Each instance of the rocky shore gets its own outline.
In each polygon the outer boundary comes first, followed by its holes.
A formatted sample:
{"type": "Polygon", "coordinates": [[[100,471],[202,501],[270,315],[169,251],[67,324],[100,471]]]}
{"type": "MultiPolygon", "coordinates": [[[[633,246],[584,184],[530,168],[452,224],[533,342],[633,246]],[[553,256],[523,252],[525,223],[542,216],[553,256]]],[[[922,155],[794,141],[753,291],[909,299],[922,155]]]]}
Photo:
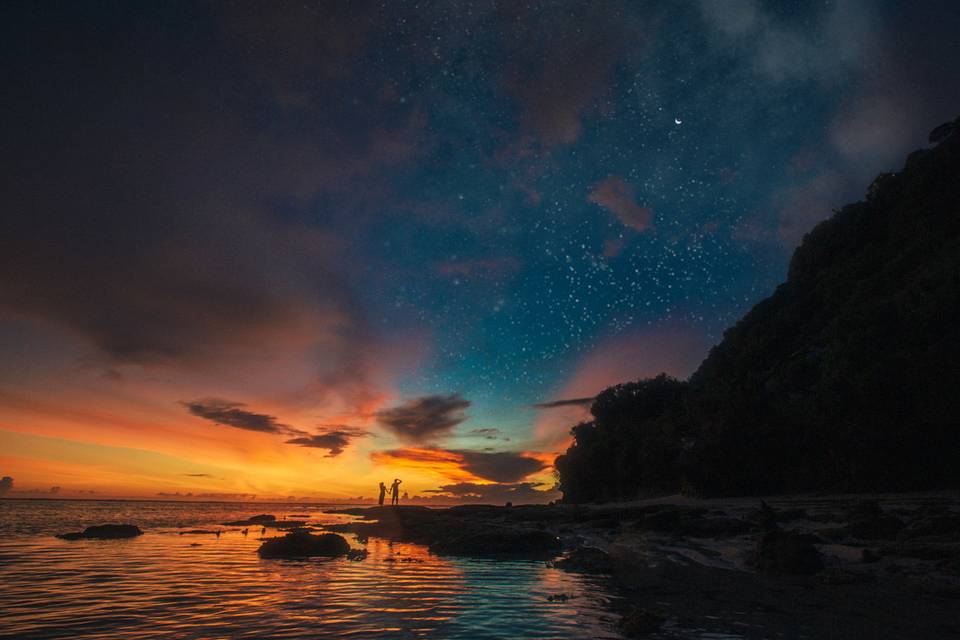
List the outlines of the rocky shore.
{"type": "Polygon", "coordinates": [[[439,510],[420,507],[342,509],[335,512],[355,516],[355,522],[324,527],[328,530],[356,534],[359,540],[373,536],[426,545],[437,554],[541,559],[550,558],[561,570],[607,574],[611,585],[623,597],[617,605],[623,615],[621,632],[631,637],[666,637],[703,631],[747,638],[960,638],[960,500],[956,494],[886,495],[872,497],[830,496],[702,500],[674,497],[627,504],[598,505],[462,506],[439,510]]]}

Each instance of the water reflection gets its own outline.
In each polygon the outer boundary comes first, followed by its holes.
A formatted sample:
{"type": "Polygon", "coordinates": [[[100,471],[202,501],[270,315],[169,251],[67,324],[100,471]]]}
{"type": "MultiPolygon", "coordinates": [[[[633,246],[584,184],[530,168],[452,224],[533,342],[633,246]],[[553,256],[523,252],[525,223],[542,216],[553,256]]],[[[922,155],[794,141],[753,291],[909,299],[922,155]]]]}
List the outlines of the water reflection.
{"type": "MultiPolygon", "coordinates": [[[[614,638],[614,620],[604,607],[606,596],[601,585],[581,576],[563,573],[540,562],[506,562],[437,557],[420,546],[369,538],[367,559],[361,561],[313,559],[303,561],[261,560],[256,554],[260,535],[243,536],[240,528],[223,528],[223,535],[177,535],[181,527],[202,528],[251,515],[250,508],[183,504],[89,503],[32,504],[21,501],[0,502],[0,572],[3,589],[0,593],[0,637],[171,638],[248,637],[269,638],[614,638]],[[107,521],[135,522],[148,532],[137,539],[112,541],[62,541],[49,534],[107,521]]],[[[291,513],[310,513],[311,522],[332,522],[336,517],[298,507],[291,513]]],[[[256,508],[280,516],[291,507],[256,508]]]]}

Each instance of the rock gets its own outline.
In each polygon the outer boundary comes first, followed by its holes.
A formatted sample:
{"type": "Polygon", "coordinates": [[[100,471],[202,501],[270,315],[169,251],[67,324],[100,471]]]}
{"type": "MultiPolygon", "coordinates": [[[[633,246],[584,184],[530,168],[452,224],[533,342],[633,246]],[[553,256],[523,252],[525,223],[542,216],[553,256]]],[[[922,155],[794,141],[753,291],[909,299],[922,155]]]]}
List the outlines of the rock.
{"type": "Polygon", "coordinates": [[[431,550],[439,554],[495,556],[515,556],[515,555],[548,557],[559,553],[561,546],[559,538],[551,533],[537,529],[526,529],[510,527],[497,528],[487,527],[463,532],[450,532],[446,537],[429,545],[431,550]]]}
{"type": "Polygon", "coordinates": [[[277,520],[276,515],[266,514],[260,514],[251,517],[245,520],[234,521],[223,523],[224,526],[237,526],[260,525],[273,525],[277,520]]]}
{"type": "Polygon", "coordinates": [[[565,571],[571,572],[604,574],[612,573],[613,564],[609,555],[603,550],[591,547],[584,547],[575,549],[556,562],[555,566],[565,571]]]}
{"type": "Polygon", "coordinates": [[[877,562],[882,559],[882,555],[879,551],[868,548],[863,548],[861,554],[861,561],[864,563],[873,563],[877,562]]]}
{"type": "Polygon", "coordinates": [[[844,533],[855,538],[873,540],[895,538],[900,530],[904,529],[904,524],[898,517],[882,515],[880,516],[866,516],[858,517],[841,529],[844,533]]]}
{"type": "Polygon", "coordinates": [[[342,536],[331,533],[316,535],[303,531],[293,531],[280,538],[274,538],[263,543],[256,552],[263,558],[292,558],[316,556],[335,557],[346,555],[350,552],[350,546],[342,536]]]}
{"type": "Polygon", "coordinates": [[[841,585],[848,585],[869,583],[877,581],[874,575],[859,573],[837,568],[830,568],[819,572],[815,576],[816,580],[822,584],[834,586],[841,585]]]}
{"type": "Polygon", "coordinates": [[[949,513],[944,515],[931,515],[921,517],[910,522],[900,533],[899,538],[904,539],[911,539],[932,536],[947,536],[955,539],[960,538],[960,514],[949,513]]]}
{"type": "Polygon", "coordinates": [[[768,572],[798,574],[811,574],[815,573],[823,568],[822,561],[819,553],[810,541],[809,537],[793,532],[778,530],[765,532],[758,541],[750,560],[757,570],[768,572]]]}
{"type": "Polygon", "coordinates": [[[641,638],[646,637],[660,630],[665,620],[663,616],[655,612],[638,607],[623,616],[620,622],[620,630],[626,636],[632,638],[641,638]]]}
{"type": "Polygon", "coordinates": [[[877,500],[862,499],[852,504],[847,510],[847,515],[850,520],[865,519],[873,519],[883,516],[883,512],[877,500]]]}
{"type": "Polygon", "coordinates": [[[351,549],[347,552],[346,557],[350,560],[355,561],[359,561],[364,560],[368,557],[369,553],[367,549],[351,549]]]}
{"type": "Polygon", "coordinates": [[[205,535],[203,534],[214,535],[220,533],[212,530],[192,529],[194,530],[179,531],[179,535],[205,535]]]}
{"type": "Polygon", "coordinates": [[[131,538],[139,536],[143,533],[137,526],[126,524],[105,524],[87,527],[83,532],[77,532],[57,535],[56,537],[67,540],[90,539],[120,539],[131,538]]]}
{"type": "Polygon", "coordinates": [[[664,505],[661,509],[643,515],[642,519],[635,526],[641,530],[662,533],[668,533],[679,536],[702,537],[726,537],[740,535],[748,532],[753,528],[750,522],[736,518],[722,517],[711,518],[705,516],[707,510],[699,509],[691,509],[664,505]]]}

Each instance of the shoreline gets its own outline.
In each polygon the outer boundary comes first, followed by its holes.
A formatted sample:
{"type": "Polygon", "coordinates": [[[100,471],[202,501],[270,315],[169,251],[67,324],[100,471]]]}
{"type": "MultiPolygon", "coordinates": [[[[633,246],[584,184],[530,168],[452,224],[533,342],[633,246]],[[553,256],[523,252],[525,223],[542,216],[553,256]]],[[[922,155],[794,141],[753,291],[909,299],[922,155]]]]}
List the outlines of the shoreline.
{"type": "Polygon", "coordinates": [[[558,540],[555,566],[568,571],[606,575],[620,601],[613,609],[622,616],[621,632],[630,637],[666,637],[709,632],[744,638],[901,638],[960,637],[960,621],[955,612],[960,605],[960,491],[940,491],[887,494],[810,494],[762,498],[691,498],[675,496],[601,505],[535,505],[504,507],[469,505],[436,510],[418,507],[330,509],[357,517],[357,521],[324,529],[423,544],[439,554],[542,559],[555,547],[535,548],[550,535],[558,540]],[[511,541],[525,541],[522,547],[500,554],[511,541]],[[482,542],[484,535],[493,541],[487,547],[482,542]]]}

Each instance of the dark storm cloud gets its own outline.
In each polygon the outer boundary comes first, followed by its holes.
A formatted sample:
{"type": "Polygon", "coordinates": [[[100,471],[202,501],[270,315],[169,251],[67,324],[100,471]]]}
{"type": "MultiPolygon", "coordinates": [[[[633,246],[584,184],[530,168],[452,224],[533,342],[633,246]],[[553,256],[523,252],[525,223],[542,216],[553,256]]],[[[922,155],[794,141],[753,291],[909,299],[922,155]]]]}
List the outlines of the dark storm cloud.
{"type": "Polygon", "coordinates": [[[343,425],[343,426],[330,427],[317,434],[300,436],[286,441],[287,444],[294,444],[304,447],[324,449],[328,450],[328,457],[335,457],[340,455],[353,439],[367,435],[365,430],[343,425]]]}
{"type": "Polygon", "coordinates": [[[219,425],[225,425],[241,429],[265,433],[289,435],[302,435],[306,432],[279,422],[274,416],[254,412],[243,409],[246,404],[216,399],[206,399],[182,403],[191,414],[219,425]]]}
{"type": "Polygon", "coordinates": [[[4,495],[12,490],[14,481],[12,477],[8,476],[4,476],[0,481],[0,496],[4,495]]]}
{"type": "Polygon", "coordinates": [[[444,496],[453,497],[459,502],[476,502],[499,503],[511,502],[515,504],[528,503],[543,503],[559,498],[561,494],[554,488],[544,489],[542,484],[526,482],[522,483],[509,483],[481,484],[465,482],[441,485],[438,489],[424,491],[430,494],[443,494],[433,496],[430,500],[442,501],[444,496]]]}
{"type": "Polygon", "coordinates": [[[260,91],[263,80],[297,72],[290,59],[312,60],[332,82],[349,83],[335,70],[350,67],[367,42],[351,8],[328,21],[325,8],[230,3],[222,7],[228,16],[207,15],[208,5],[194,5],[185,15],[169,16],[158,6],[146,11],[121,8],[99,16],[95,7],[22,5],[9,13],[4,27],[5,63],[21,70],[5,86],[4,120],[19,125],[3,129],[2,146],[15,161],[0,177],[3,229],[0,251],[0,312],[67,332],[95,348],[105,367],[130,364],[205,369],[212,364],[242,359],[262,361],[282,351],[310,354],[317,360],[317,393],[341,393],[356,405],[370,399],[371,370],[378,366],[368,356],[374,340],[346,273],[351,271],[339,237],[297,218],[277,215],[277,203],[309,203],[319,194],[344,193],[356,200],[378,192],[385,171],[417,155],[425,121],[415,105],[376,98],[384,77],[366,73],[353,89],[361,106],[329,97],[343,89],[302,82],[300,96],[260,91]],[[190,29],[155,27],[172,19],[187,19],[190,29]],[[262,48],[253,56],[244,55],[252,41],[262,48]]]}
{"type": "Polygon", "coordinates": [[[478,477],[495,482],[515,482],[537,472],[544,470],[548,465],[540,460],[519,453],[509,452],[482,452],[463,450],[453,450],[463,457],[463,468],[478,477]]]}
{"type": "Polygon", "coordinates": [[[409,443],[420,443],[449,434],[452,428],[468,418],[462,413],[472,404],[458,394],[424,396],[415,398],[394,407],[379,411],[374,415],[378,423],[396,435],[401,441],[409,443]]]}
{"type": "Polygon", "coordinates": [[[454,479],[468,477],[463,472],[475,477],[494,482],[515,482],[545,469],[550,466],[530,453],[520,452],[497,452],[445,449],[431,447],[409,447],[398,449],[373,452],[370,457],[376,462],[390,465],[407,464],[422,469],[430,469],[454,479]]]}
{"type": "Polygon", "coordinates": [[[580,406],[587,407],[591,405],[596,398],[592,396],[590,397],[563,399],[533,404],[533,407],[540,409],[548,409],[569,406],[580,406]]]}

